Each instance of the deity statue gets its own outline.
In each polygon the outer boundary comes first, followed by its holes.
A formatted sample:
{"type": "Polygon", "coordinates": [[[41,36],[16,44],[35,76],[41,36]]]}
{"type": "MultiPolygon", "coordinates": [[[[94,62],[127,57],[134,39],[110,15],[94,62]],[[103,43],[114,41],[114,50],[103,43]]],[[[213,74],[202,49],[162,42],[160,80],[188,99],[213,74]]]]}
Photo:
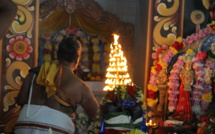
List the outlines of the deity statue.
{"type": "Polygon", "coordinates": [[[180,75],[180,82],[181,80],[179,91],[179,100],[174,114],[173,117],[179,120],[188,121],[192,120],[193,119],[192,114],[191,104],[190,95],[190,91],[192,90],[192,86],[194,79],[194,70],[192,68],[192,55],[188,54],[186,54],[185,57],[185,61],[184,68],[181,70],[180,75]]]}
{"type": "Polygon", "coordinates": [[[184,67],[180,73],[181,80],[184,86],[184,89],[182,90],[187,91],[191,91],[192,89],[191,87],[194,81],[194,72],[191,67],[191,62],[192,58],[191,56],[187,56],[186,58],[184,67]]]}
{"type": "Polygon", "coordinates": [[[167,78],[168,80],[166,69],[162,69],[158,74],[156,78],[156,82],[159,92],[159,103],[157,107],[157,111],[162,111],[163,109],[163,107],[165,99],[167,92],[167,78]]]}

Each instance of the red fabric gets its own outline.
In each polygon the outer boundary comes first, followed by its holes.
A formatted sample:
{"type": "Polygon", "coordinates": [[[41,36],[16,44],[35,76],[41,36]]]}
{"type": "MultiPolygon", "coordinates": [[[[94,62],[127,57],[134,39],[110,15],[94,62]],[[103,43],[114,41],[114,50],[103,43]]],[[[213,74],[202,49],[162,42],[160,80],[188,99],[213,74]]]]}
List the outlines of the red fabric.
{"type": "Polygon", "coordinates": [[[190,96],[190,92],[188,91],[184,91],[184,89],[183,91],[184,87],[183,83],[181,83],[179,91],[179,99],[178,104],[175,111],[174,116],[176,119],[185,121],[189,121],[193,119],[192,114],[191,103],[190,96]]]}

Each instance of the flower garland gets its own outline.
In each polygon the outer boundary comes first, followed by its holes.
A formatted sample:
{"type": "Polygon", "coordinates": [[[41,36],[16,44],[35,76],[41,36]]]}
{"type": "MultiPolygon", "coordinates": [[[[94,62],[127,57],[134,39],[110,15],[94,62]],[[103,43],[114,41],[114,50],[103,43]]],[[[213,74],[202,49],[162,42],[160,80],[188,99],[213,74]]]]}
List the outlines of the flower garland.
{"type": "Polygon", "coordinates": [[[151,67],[151,71],[150,78],[148,86],[148,92],[147,105],[151,107],[155,105],[158,101],[158,99],[156,95],[156,94],[158,90],[158,88],[156,84],[155,78],[157,77],[159,71],[163,70],[161,69],[166,69],[172,57],[178,53],[178,50],[184,47],[184,44],[181,37],[179,37],[169,48],[163,57],[159,59],[158,63],[155,66],[151,67]]]}
{"type": "Polygon", "coordinates": [[[186,44],[190,44],[194,43],[194,42],[199,40],[207,36],[208,35],[212,34],[213,32],[212,25],[211,24],[206,27],[207,28],[201,29],[198,33],[194,33],[191,35],[186,37],[188,38],[184,39],[184,41],[186,44]]]}
{"type": "Polygon", "coordinates": [[[177,105],[178,101],[178,97],[179,91],[178,92],[179,84],[179,76],[180,72],[182,69],[184,65],[184,56],[182,55],[180,56],[179,56],[177,61],[176,62],[173,66],[172,70],[170,72],[169,81],[168,85],[169,83],[168,94],[169,94],[168,99],[169,101],[168,106],[168,110],[171,112],[173,112],[175,109],[177,105]]]}
{"type": "Polygon", "coordinates": [[[215,62],[212,60],[207,59],[205,65],[205,73],[206,71],[205,78],[205,83],[202,93],[201,100],[202,98],[201,105],[202,106],[201,109],[202,111],[206,111],[208,108],[209,104],[212,100],[212,87],[211,74],[210,74],[212,69],[213,71],[215,67],[215,62]]]}
{"type": "Polygon", "coordinates": [[[198,115],[202,114],[201,107],[200,109],[201,98],[202,92],[204,88],[204,76],[205,74],[203,61],[206,57],[207,56],[206,52],[198,52],[196,56],[197,57],[194,57],[192,61],[193,65],[193,68],[195,72],[196,79],[194,84],[193,89],[191,93],[192,105],[192,111],[198,115]]]}
{"type": "Polygon", "coordinates": [[[209,24],[206,26],[210,27],[211,31],[211,33],[215,34],[215,21],[211,21],[213,22],[209,24]]]}
{"type": "Polygon", "coordinates": [[[92,48],[93,52],[93,56],[92,71],[94,73],[99,73],[100,71],[100,51],[99,44],[99,40],[98,36],[93,36],[92,35],[91,40],[93,44],[92,48]]]}

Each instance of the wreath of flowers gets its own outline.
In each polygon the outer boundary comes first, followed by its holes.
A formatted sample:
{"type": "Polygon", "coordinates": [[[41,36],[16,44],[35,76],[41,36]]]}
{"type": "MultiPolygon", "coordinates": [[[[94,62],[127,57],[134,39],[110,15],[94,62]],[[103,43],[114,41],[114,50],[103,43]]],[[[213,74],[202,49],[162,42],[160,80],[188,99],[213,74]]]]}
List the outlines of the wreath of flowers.
{"type": "Polygon", "coordinates": [[[205,52],[198,52],[196,56],[192,59],[193,67],[195,74],[195,79],[196,77],[195,81],[192,92],[191,91],[192,99],[191,97],[192,101],[192,111],[197,114],[201,114],[202,112],[200,107],[202,91],[203,91],[204,87],[205,79],[204,81],[205,73],[204,68],[204,64],[202,60],[203,60],[207,57],[207,53],[205,52]]]}
{"type": "Polygon", "coordinates": [[[194,42],[199,40],[207,36],[208,35],[212,34],[213,32],[214,30],[215,32],[215,28],[213,28],[214,26],[215,22],[213,22],[214,24],[209,24],[206,28],[199,30],[199,32],[198,33],[194,33],[189,36],[188,35],[186,39],[184,39],[184,41],[186,44],[190,44],[194,43],[194,42]]]}
{"type": "Polygon", "coordinates": [[[205,73],[206,71],[205,80],[206,80],[204,86],[202,93],[201,100],[202,98],[201,105],[202,106],[201,109],[202,111],[206,111],[208,108],[209,104],[212,100],[212,82],[210,78],[210,71],[214,69],[215,65],[215,62],[213,60],[207,59],[205,63],[205,73]],[[209,75],[208,79],[207,76],[207,75],[209,75]]]}
{"type": "Polygon", "coordinates": [[[158,88],[156,84],[155,79],[157,76],[159,71],[163,70],[161,69],[166,69],[172,57],[178,53],[178,50],[184,47],[184,44],[181,37],[180,37],[171,45],[173,46],[170,46],[165,55],[160,59],[156,65],[151,67],[150,79],[149,81],[148,88],[148,92],[147,105],[151,107],[155,105],[158,101],[158,99],[156,95],[158,90],[158,88]]]}
{"type": "Polygon", "coordinates": [[[168,101],[169,99],[168,110],[171,112],[173,112],[177,106],[178,102],[178,98],[179,90],[178,90],[180,85],[180,81],[179,79],[180,73],[184,66],[184,62],[187,55],[193,55],[195,54],[193,50],[192,49],[188,49],[186,52],[186,54],[179,56],[178,60],[176,62],[173,66],[173,68],[170,72],[169,81],[168,85],[169,84],[168,92],[169,94],[168,101]]]}
{"type": "Polygon", "coordinates": [[[179,84],[179,76],[180,72],[182,69],[184,65],[184,56],[182,55],[180,56],[179,56],[177,61],[176,62],[173,66],[172,70],[170,72],[169,81],[168,86],[169,84],[168,93],[169,94],[168,99],[169,100],[168,107],[169,111],[172,112],[174,111],[177,105],[178,99],[179,90],[178,92],[179,84]]]}

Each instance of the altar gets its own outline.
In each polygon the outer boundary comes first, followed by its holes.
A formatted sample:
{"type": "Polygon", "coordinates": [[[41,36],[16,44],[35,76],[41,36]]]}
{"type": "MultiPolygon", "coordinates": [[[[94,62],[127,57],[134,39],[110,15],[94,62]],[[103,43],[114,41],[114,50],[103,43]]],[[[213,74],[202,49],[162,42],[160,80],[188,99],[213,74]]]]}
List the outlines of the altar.
{"type": "Polygon", "coordinates": [[[105,91],[103,91],[104,86],[105,88],[105,83],[101,81],[85,81],[88,86],[89,86],[97,100],[100,101],[101,101],[101,98],[105,95],[105,91]]]}

